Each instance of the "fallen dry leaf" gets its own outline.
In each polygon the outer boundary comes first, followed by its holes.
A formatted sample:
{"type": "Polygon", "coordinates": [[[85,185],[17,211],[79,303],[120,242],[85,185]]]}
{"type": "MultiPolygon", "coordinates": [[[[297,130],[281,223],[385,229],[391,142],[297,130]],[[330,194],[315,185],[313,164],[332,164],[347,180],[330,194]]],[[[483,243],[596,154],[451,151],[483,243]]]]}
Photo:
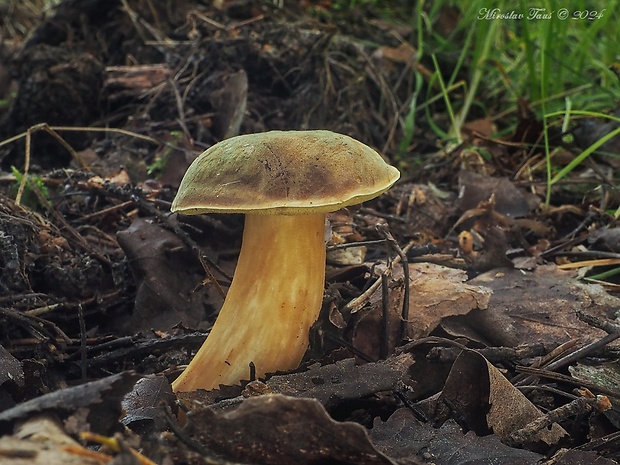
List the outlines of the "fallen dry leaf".
{"type": "Polygon", "coordinates": [[[528,196],[514,185],[508,178],[502,178],[487,176],[463,170],[459,174],[459,197],[457,201],[457,205],[462,212],[472,209],[477,208],[480,203],[487,201],[494,196],[495,206],[495,211],[509,218],[518,218],[528,215],[533,207],[532,202],[528,196]]]}
{"type": "Polygon", "coordinates": [[[0,436],[0,462],[4,465],[101,465],[109,462],[111,457],[83,448],[80,444],[65,433],[57,420],[47,416],[35,416],[22,424],[12,436],[0,436]]]}
{"type": "Polygon", "coordinates": [[[37,415],[51,413],[65,421],[65,427],[71,424],[71,433],[76,433],[87,430],[101,434],[109,434],[118,427],[118,421],[121,416],[121,401],[123,397],[132,387],[139,377],[136,373],[123,372],[108,377],[69,388],[58,390],[22,403],[10,409],[0,412],[0,429],[8,430],[15,422],[37,415]]]}
{"type": "Polygon", "coordinates": [[[388,391],[394,389],[398,381],[404,378],[406,372],[413,362],[410,354],[402,354],[384,362],[370,363],[357,366],[354,359],[347,359],[323,366],[317,364],[312,366],[306,372],[275,376],[266,381],[267,386],[277,393],[297,397],[305,397],[317,399],[328,409],[332,408],[343,401],[358,399],[380,391],[388,391]]]}
{"type": "Polygon", "coordinates": [[[319,463],[332,463],[358,465],[397,465],[376,449],[369,440],[367,430],[359,424],[350,422],[337,422],[332,419],[318,400],[303,398],[293,398],[278,394],[270,394],[246,399],[233,411],[220,411],[210,408],[190,412],[184,432],[205,448],[231,460],[244,461],[266,465],[313,465],[319,463]]]}
{"type": "Polygon", "coordinates": [[[420,463],[440,465],[533,465],[538,464],[542,456],[533,452],[509,447],[501,443],[498,437],[493,435],[481,437],[471,432],[463,434],[462,428],[451,420],[436,428],[427,423],[420,423],[408,408],[401,408],[392,414],[388,420],[384,422],[377,420],[370,434],[372,441],[379,450],[393,458],[407,464],[420,463]]]}
{"type": "MultiPolygon", "coordinates": [[[[416,339],[427,336],[447,317],[466,314],[475,309],[484,310],[487,306],[492,292],[483,286],[466,283],[467,275],[465,271],[428,263],[409,264],[410,282],[409,315],[407,328],[409,338],[416,339]]],[[[379,349],[381,345],[382,334],[380,330],[383,316],[381,287],[370,299],[370,309],[365,311],[356,326],[353,341],[355,347],[371,357],[379,358],[379,349]]],[[[397,343],[402,319],[401,314],[403,295],[403,269],[398,265],[393,271],[393,279],[396,284],[390,286],[389,295],[389,336],[388,353],[392,352],[397,343]]]]}
{"type": "Polygon", "coordinates": [[[470,285],[485,286],[493,291],[487,309],[483,312],[473,312],[467,316],[467,323],[471,331],[476,331],[482,340],[490,341],[491,345],[506,346],[513,346],[543,341],[547,344],[560,344],[571,339],[581,339],[585,342],[597,339],[605,335],[603,331],[596,329],[579,320],[576,314],[576,310],[586,310],[589,314],[604,319],[615,314],[620,305],[620,299],[606,293],[601,286],[582,283],[576,279],[574,273],[559,270],[553,265],[537,267],[534,271],[514,270],[491,271],[480,275],[470,281],[470,285]]]}
{"type": "MultiPolygon", "coordinates": [[[[484,435],[492,431],[502,439],[506,439],[511,433],[523,427],[543,414],[492,365],[482,356],[476,352],[467,350],[462,352],[455,361],[446,382],[440,398],[468,428],[480,435],[484,435]]],[[[542,430],[535,439],[549,445],[557,444],[560,439],[567,435],[566,431],[557,424],[553,424],[551,428],[542,430]]]]}
{"type": "Polygon", "coordinates": [[[222,80],[222,87],[212,92],[210,100],[213,106],[217,111],[217,116],[215,120],[215,129],[221,139],[226,139],[238,135],[245,112],[247,104],[248,86],[248,78],[245,71],[242,69],[232,73],[227,71],[222,77],[218,77],[222,80]]]}
{"type": "Polygon", "coordinates": [[[132,390],[123,398],[122,403],[124,414],[121,422],[126,426],[130,427],[134,432],[138,431],[144,434],[148,432],[160,431],[166,428],[164,416],[164,405],[174,405],[176,398],[173,393],[171,386],[166,377],[162,375],[151,375],[140,379],[136,382],[132,390]]]}
{"type": "MultiPolygon", "coordinates": [[[[194,254],[188,250],[176,235],[150,220],[141,218],[132,222],[129,228],[117,233],[118,242],[128,257],[137,285],[137,290],[133,312],[129,315],[117,318],[111,324],[110,329],[116,329],[123,333],[132,333],[154,329],[167,330],[180,322],[193,327],[198,326],[205,316],[205,302],[209,302],[209,293],[216,294],[209,286],[195,287],[204,276],[204,271],[194,254]]],[[[219,298],[215,297],[214,305],[220,302],[219,298]]]]}

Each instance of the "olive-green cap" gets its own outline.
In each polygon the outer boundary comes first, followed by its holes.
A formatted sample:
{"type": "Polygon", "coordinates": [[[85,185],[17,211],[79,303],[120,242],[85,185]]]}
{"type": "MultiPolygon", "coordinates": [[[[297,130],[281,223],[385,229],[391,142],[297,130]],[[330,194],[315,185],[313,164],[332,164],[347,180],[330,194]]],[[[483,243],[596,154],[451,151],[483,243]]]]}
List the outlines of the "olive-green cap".
{"type": "Polygon", "coordinates": [[[400,177],[399,171],[386,163],[377,152],[364,144],[348,136],[324,130],[303,131],[275,131],[237,136],[215,144],[195,159],[186,172],[171,207],[171,211],[186,214],[216,213],[295,214],[329,212],[372,199],[390,188],[400,177]]]}

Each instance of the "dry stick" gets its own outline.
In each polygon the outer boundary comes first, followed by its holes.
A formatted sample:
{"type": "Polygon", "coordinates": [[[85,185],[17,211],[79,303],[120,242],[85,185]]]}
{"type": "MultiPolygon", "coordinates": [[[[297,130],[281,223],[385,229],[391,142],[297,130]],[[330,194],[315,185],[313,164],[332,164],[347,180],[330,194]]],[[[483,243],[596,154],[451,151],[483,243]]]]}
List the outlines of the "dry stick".
{"type": "MultiPolygon", "coordinates": [[[[76,302],[70,302],[66,301],[52,304],[47,304],[40,307],[36,307],[31,309],[22,311],[23,315],[38,317],[52,312],[59,308],[71,308],[96,303],[100,305],[104,302],[120,296],[121,291],[116,290],[108,293],[100,293],[95,296],[80,300],[76,302]]],[[[44,294],[43,293],[41,297],[50,297],[44,294]]]]}
{"type": "Polygon", "coordinates": [[[88,169],[88,166],[74,149],[51,127],[46,123],[41,123],[28,128],[25,134],[26,139],[25,144],[25,158],[23,178],[20,183],[16,197],[15,202],[18,206],[20,203],[28,176],[31,158],[31,141],[32,133],[42,130],[48,133],[59,142],[84,169],[88,169]]]}
{"type": "Polygon", "coordinates": [[[113,213],[119,210],[123,210],[126,207],[134,206],[136,204],[131,200],[115,205],[110,206],[97,211],[90,214],[81,215],[81,221],[86,222],[98,217],[105,215],[109,213],[113,213]]]}
{"type": "Polygon", "coordinates": [[[327,246],[327,251],[330,252],[336,250],[344,249],[348,248],[365,246],[369,245],[382,244],[386,242],[385,238],[378,240],[371,240],[338,244],[331,246],[327,246]]]}
{"type": "MultiPolygon", "coordinates": [[[[547,365],[553,361],[558,359],[576,346],[579,341],[578,339],[572,339],[561,344],[542,357],[536,359],[529,367],[538,369],[547,365]]],[[[534,377],[521,374],[519,374],[511,378],[511,383],[516,386],[522,386],[534,382],[534,377]]]]}
{"type": "Polygon", "coordinates": [[[185,116],[186,112],[184,110],[184,101],[174,80],[169,79],[168,82],[169,86],[172,88],[175,98],[176,106],[179,117],[178,115],[177,121],[183,132],[187,140],[191,141],[192,139],[189,129],[187,127],[185,116]]]}
{"type": "MultiPolygon", "coordinates": [[[[531,344],[526,344],[515,347],[506,347],[502,346],[496,347],[489,347],[475,350],[483,356],[491,363],[522,360],[528,358],[539,357],[547,353],[548,350],[543,343],[533,343],[531,344]]],[[[440,347],[434,347],[428,352],[427,359],[434,362],[443,363],[448,363],[455,361],[462,351],[454,348],[440,347]]]]}
{"type": "Polygon", "coordinates": [[[583,321],[608,333],[605,337],[591,343],[587,344],[568,355],[557,360],[544,367],[546,370],[554,370],[567,365],[576,361],[588,354],[602,347],[619,338],[620,338],[620,325],[614,324],[612,322],[600,320],[594,316],[586,314],[581,311],[577,311],[577,316],[583,321]]]}
{"type": "Polygon", "coordinates": [[[14,320],[15,324],[19,324],[25,327],[30,328],[29,332],[34,335],[40,335],[42,339],[48,338],[49,339],[54,339],[50,332],[48,332],[47,327],[51,328],[66,344],[71,344],[71,340],[65,332],[54,323],[44,319],[39,318],[35,316],[26,316],[21,312],[3,308],[0,308],[0,315],[10,320],[14,320]]]}
{"type": "Polygon", "coordinates": [[[31,136],[30,127],[26,133],[25,150],[25,155],[24,170],[22,178],[19,185],[15,200],[15,205],[20,205],[23,193],[26,183],[28,175],[30,164],[30,158],[31,136]]]}
{"type": "MultiPolygon", "coordinates": [[[[361,309],[367,302],[370,298],[377,290],[381,284],[381,280],[377,279],[374,283],[365,290],[361,295],[350,301],[345,305],[342,308],[343,311],[348,311],[352,313],[355,313],[361,309]]],[[[413,240],[402,249],[402,251],[405,255],[414,245],[413,240]]],[[[402,257],[398,256],[390,263],[393,265],[400,263],[402,257]]]]}
{"type": "MultiPolygon", "coordinates": [[[[14,136],[0,142],[0,147],[26,137],[25,158],[24,171],[22,180],[20,183],[16,197],[15,203],[19,205],[23,194],[30,166],[31,138],[32,133],[40,130],[44,130],[58,141],[85,170],[88,166],[81,157],[56,131],[93,132],[115,132],[121,134],[127,135],[161,145],[161,143],[153,138],[122,129],[100,128],[76,127],[54,126],[50,126],[45,122],[29,127],[26,131],[14,136]]],[[[163,144],[167,146],[172,146],[169,144],[163,144]]],[[[177,146],[172,148],[178,149],[177,146]]]]}
{"type": "Polygon", "coordinates": [[[380,349],[380,359],[384,360],[387,358],[389,350],[389,300],[388,277],[386,273],[381,274],[382,303],[382,326],[383,332],[382,343],[380,349]]]}
{"type": "Polygon", "coordinates": [[[444,344],[450,347],[454,347],[463,350],[473,350],[455,340],[445,338],[436,336],[428,336],[417,340],[411,341],[400,347],[396,349],[395,355],[398,355],[412,351],[416,347],[427,344],[444,344]]]}
{"type": "Polygon", "coordinates": [[[588,413],[591,409],[590,402],[585,397],[580,397],[560,407],[553,410],[529,423],[525,427],[512,432],[505,441],[509,446],[516,447],[534,441],[539,432],[555,423],[558,423],[571,417],[588,413]]]}
{"type": "Polygon", "coordinates": [[[577,361],[588,354],[598,349],[607,345],[620,337],[620,325],[612,323],[611,321],[602,320],[578,310],[577,315],[580,319],[590,325],[598,328],[608,333],[605,337],[591,343],[585,345],[571,353],[561,358],[542,367],[548,371],[556,370],[569,364],[577,361]]]}
{"type": "MultiPolygon", "coordinates": [[[[604,395],[620,399],[620,393],[611,389],[583,380],[578,379],[571,376],[538,368],[517,366],[515,371],[532,375],[532,377],[540,377],[563,383],[565,383],[580,387],[586,388],[604,395]]],[[[531,387],[533,388],[536,386],[518,386],[519,389],[531,387]]]]}
{"type": "Polygon", "coordinates": [[[87,378],[87,371],[88,361],[87,356],[86,333],[86,327],[82,305],[78,303],[78,316],[80,332],[80,358],[81,376],[84,382],[87,378]]]}
{"type": "MultiPolygon", "coordinates": [[[[393,236],[388,229],[387,225],[377,225],[377,230],[381,233],[396,252],[401,262],[403,268],[404,284],[403,302],[401,314],[402,319],[401,324],[401,331],[400,340],[406,340],[408,337],[409,303],[410,291],[410,279],[407,255],[401,248],[393,236]]],[[[383,312],[387,312],[387,307],[385,307],[383,312]]],[[[391,264],[395,264],[393,260],[391,264]]]]}
{"type": "Polygon", "coordinates": [[[587,451],[592,450],[603,448],[609,449],[614,446],[616,442],[620,441],[620,431],[616,431],[600,438],[592,440],[585,444],[578,446],[574,447],[574,449],[587,451]]]}
{"type": "MultiPolygon", "coordinates": [[[[43,129],[46,127],[55,132],[59,131],[78,132],[93,132],[116,133],[136,138],[158,145],[164,145],[170,148],[181,150],[180,148],[169,143],[163,143],[151,137],[131,131],[125,129],[115,128],[87,127],[53,126],[50,126],[45,123],[40,123],[28,129],[32,132],[38,129],[43,129]]],[[[16,141],[27,136],[28,130],[4,140],[0,142],[0,147],[16,141]]]]}
{"type": "Polygon", "coordinates": [[[588,324],[604,331],[611,335],[612,334],[620,334],[620,324],[613,322],[609,320],[602,320],[592,315],[586,313],[581,310],[577,310],[576,314],[580,320],[588,324]]]}

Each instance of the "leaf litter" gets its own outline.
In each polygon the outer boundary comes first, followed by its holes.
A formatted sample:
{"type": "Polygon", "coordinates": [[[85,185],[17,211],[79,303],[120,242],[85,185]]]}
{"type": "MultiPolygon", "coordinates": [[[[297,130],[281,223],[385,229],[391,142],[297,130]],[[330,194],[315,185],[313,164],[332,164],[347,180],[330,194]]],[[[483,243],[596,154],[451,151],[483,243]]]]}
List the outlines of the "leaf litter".
{"type": "MultiPolygon", "coordinates": [[[[0,368],[1,463],[149,463],[254,463],[449,464],[472,463],[613,463],[620,455],[616,400],[615,377],[618,299],[601,286],[577,280],[581,275],[560,269],[575,260],[617,259],[617,223],[587,195],[570,199],[560,192],[556,206],[541,207],[542,191],[514,173],[541,129],[524,102],[520,125],[508,141],[493,140],[493,124],[487,118],[467,123],[463,135],[469,142],[447,154],[437,149],[428,130],[417,133],[409,150],[426,157],[426,168],[409,170],[397,143],[413,86],[413,68],[426,76],[428,69],[406,40],[412,29],[376,20],[344,18],[328,9],[323,19],[302,8],[279,9],[253,1],[247,9],[206,7],[180,2],[172,13],[138,2],[93,2],[82,9],[69,1],[60,3],[26,41],[17,37],[10,57],[18,98],[0,114],[0,134],[3,140],[44,121],[51,126],[113,126],[121,130],[57,132],[75,150],[71,152],[46,130],[33,133],[29,155],[21,139],[1,147],[0,199],[0,368]],[[347,133],[373,146],[408,173],[402,182],[375,202],[331,216],[332,238],[323,313],[313,330],[311,350],[299,370],[212,391],[179,395],[179,406],[169,384],[200,345],[219,308],[238,254],[242,221],[236,217],[178,218],[167,211],[184,170],[198,153],[220,139],[247,132],[315,127],[347,133]],[[48,36],[52,24],[65,24],[85,50],[66,48],[72,34],[48,36]],[[22,205],[15,203],[16,172],[28,174],[22,205]],[[88,434],[101,433],[96,455],[87,455],[88,434]],[[497,163],[483,163],[471,148],[486,149],[497,163]],[[34,430],[44,431],[49,441],[36,444],[34,430]],[[90,26],[85,29],[74,26],[78,16],[90,26]],[[47,97],[65,94],[66,102],[47,97]],[[387,240],[385,224],[396,243],[387,240]]],[[[590,145],[589,127],[605,134],[616,127],[585,119],[575,134],[580,145],[590,145]]],[[[602,148],[615,152],[614,139],[602,148]]]]}

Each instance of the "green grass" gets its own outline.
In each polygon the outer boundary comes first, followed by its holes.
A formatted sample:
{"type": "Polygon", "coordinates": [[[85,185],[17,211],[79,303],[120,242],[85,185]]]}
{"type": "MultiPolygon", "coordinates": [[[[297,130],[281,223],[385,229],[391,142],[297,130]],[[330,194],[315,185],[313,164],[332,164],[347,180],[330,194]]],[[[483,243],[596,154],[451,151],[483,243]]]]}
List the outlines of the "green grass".
{"type": "MultiPolygon", "coordinates": [[[[476,115],[516,114],[518,99],[527,99],[538,117],[543,120],[545,113],[554,114],[565,109],[566,97],[570,97],[572,105],[575,110],[608,113],[620,99],[620,82],[610,67],[620,62],[620,28],[615,27],[620,19],[620,0],[562,1],[543,0],[539,2],[474,0],[470,2],[434,1],[419,0],[414,18],[417,28],[417,47],[423,59],[430,57],[434,63],[445,63],[432,69],[442,84],[439,91],[451,112],[450,127],[437,128],[436,123],[429,120],[430,112],[426,111],[427,121],[434,129],[438,136],[459,142],[462,125],[472,117],[472,109],[476,107],[476,115]],[[461,16],[454,30],[447,37],[436,32],[436,26],[445,8],[459,8],[461,16]],[[513,12],[525,15],[522,20],[482,19],[485,8],[492,10],[497,7],[501,13],[513,12]],[[546,9],[546,13],[553,12],[550,19],[527,19],[530,5],[546,9]],[[601,16],[594,19],[572,19],[572,15],[585,10],[603,12],[601,16]],[[564,20],[558,19],[558,11],[565,7],[570,17],[564,20]],[[452,69],[444,64],[450,61],[452,69]]],[[[426,99],[432,99],[438,91],[429,84],[426,99]]],[[[405,135],[417,123],[410,118],[404,128],[405,135]]],[[[415,111],[417,115],[423,114],[420,104],[415,111]]]]}
{"type": "MultiPolygon", "coordinates": [[[[543,123],[543,136],[539,146],[531,148],[531,153],[545,156],[544,176],[547,186],[545,203],[550,204],[553,189],[606,141],[620,134],[620,129],[603,136],[564,166],[555,166],[553,154],[558,150],[550,141],[549,128],[561,128],[563,134],[575,126],[576,119],[583,117],[599,118],[604,122],[614,118],[608,115],[620,104],[620,30],[620,0],[541,0],[537,2],[522,0],[474,0],[467,2],[444,0],[418,0],[411,22],[415,29],[419,59],[433,74],[423,87],[420,82],[422,75],[416,75],[416,90],[410,101],[409,111],[403,121],[403,137],[399,147],[402,154],[411,141],[416,127],[428,127],[448,150],[462,142],[462,127],[468,121],[483,117],[494,118],[502,135],[510,134],[518,122],[519,101],[527,101],[537,119],[543,123]],[[441,21],[447,10],[460,12],[452,31],[439,33],[441,21]],[[494,8],[497,13],[522,15],[521,19],[492,19],[494,8]],[[542,8],[541,17],[533,18],[531,8],[542,8]]],[[[615,215],[620,215],[620,206],[615,215]]]]}

